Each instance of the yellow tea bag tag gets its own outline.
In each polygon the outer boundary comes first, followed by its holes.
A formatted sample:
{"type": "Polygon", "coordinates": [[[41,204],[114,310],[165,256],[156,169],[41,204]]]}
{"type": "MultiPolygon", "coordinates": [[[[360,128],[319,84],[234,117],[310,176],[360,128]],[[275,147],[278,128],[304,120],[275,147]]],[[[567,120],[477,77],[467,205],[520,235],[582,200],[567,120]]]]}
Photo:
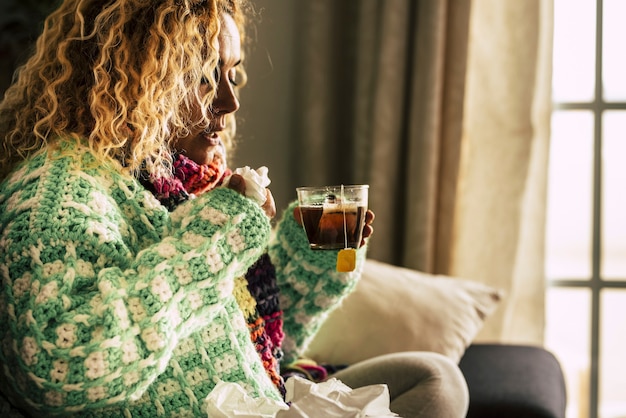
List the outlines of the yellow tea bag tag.
{"type": "Polygon", "coordinates": [[[355,270],[356,264],[356,250],[352,248],[347,248],[340,250],[337,256],[336,270],[339,272],[350,272],[355,270]]]}

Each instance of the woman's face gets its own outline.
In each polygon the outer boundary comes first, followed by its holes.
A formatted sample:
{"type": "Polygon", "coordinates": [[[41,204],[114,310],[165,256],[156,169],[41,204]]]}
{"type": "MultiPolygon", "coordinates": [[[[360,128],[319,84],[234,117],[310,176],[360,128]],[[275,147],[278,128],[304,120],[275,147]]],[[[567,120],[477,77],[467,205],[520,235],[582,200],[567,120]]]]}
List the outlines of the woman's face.
{"type": "MultiPolygon", "coordinates": [[[[234,88],[236,84],[236,68],[241,62],[240,36],[236,25],[232,17],[224,14],[218,40],[219,62],[218,66],[219,78],[215,97],[212,103],[212,109],[208,110],[210,121],[208,128],[204,129],[198,127],[191,130],[188,136],[174,139],[174,145],[177,151],[181,152],[198,164],[209,164],[213,159],[216,153],[223,153],[223,148],[220,136],[226,125],[226,116],[238,110],[239,102],[235,94],[234,88]]],[[[192,121],[200,121],[201,117],[200,103],[196,101],[192,106],[192,121]]],[[[199,95],[204,96],[209,92],[210,86],[208,82],[201,84],[199,95]]]]}

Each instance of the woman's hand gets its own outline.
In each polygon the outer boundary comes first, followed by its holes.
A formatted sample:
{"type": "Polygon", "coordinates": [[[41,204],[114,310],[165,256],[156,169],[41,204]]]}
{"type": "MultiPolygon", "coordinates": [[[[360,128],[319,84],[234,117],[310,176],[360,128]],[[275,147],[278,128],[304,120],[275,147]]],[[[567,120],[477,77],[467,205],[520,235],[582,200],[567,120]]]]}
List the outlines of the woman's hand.
{"type": "Polygon", "coordinates": [[[276,211],[275,202],[272,194],[269,188],[266,188],[266,201],[261,207],[265,212],[267,216],[271,219],[275,217],[276,213],[276,211]]]}
{"type": "Polygon", "coordinates": [[[372,210],[368,209],[366,212],[362,238],[361,244],[360,246],[366,245],[365,244],[367,239],[373,234],[374,230],[371,224],[372,224],[375,218],[375,214],[372,210]]]}
{"type": "MultiPolygon", "coordinates": [[[[246,186],[245,179],[241,175],[237,174],[233,174],[230,179],[228,183],[227,187],[235,191],[244,196],[245,196],[246,186]]],[[[265,213],[270,219],[276,216],[276,211],[275,202],[272,194],[270,190],[266,188],[266,199],[265,203],[261,207],[265,213]]]]}
{"type": "MultiPolygon", "coordinates": [[[[360,248],[366,244],[366,240],[373,234],[374,230],[372,224],[375,218],[375,214],[372,210],[368,209],[366,212],[364,225],[362,233],[362,238],[361,242],[359,246],[360,248]]],[[[302,226],[301,214],[299,206],[296,206],[293,211],[293,215],[297,223],[302,226]]]]}

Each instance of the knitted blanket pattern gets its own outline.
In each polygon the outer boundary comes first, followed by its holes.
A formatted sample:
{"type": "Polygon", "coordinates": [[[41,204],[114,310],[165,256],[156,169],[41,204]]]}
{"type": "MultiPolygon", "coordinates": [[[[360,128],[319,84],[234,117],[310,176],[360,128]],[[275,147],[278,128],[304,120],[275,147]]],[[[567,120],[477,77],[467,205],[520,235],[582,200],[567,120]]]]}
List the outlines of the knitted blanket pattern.
{"type": "MultiPolygon", "coordinates": [[[[236,278],[235,283],[234,295],[243,313],[249,328],[252,341],[270,378],[284,397],[286,392],[284,381],[279,372],[279,360],[282,356],[281,344],[283,339],[282,320],[282,312],[279,306],[278,296],[279,292],[274,268],[269,257],[265,253],[247,272],[245,278],[236,278]]],[[[204,165],[198,164],[181,153],[173,156],[174,163],[171,177],[167,178],[158,177],[145,172],[140,173],[139,180],[168,210],[172,211],[180,204],[196,195],[210,191],[221,184],[224,177],[232,173],[226,166],[224,157],[220,154],[209,164],[204,165]]]]}
{"type": "Polygon", "coordinates": [[[206,416],[202,401],[219,380],[238,382],[253,396],[281,397],[268,377],[249,337],[248,329],[233,294],[233,278],[242,275],[266,247],[270,231],[269,221],[258,205],[230,190],[220,189],[181,205],[171,214],[135,181],[97,163],[86,154],[81,162],[68,157],[38,155],[11,176],[0,188],[0,274],[3,282],[0,303],[0,325],[2,376],[2,390],[14,389],[6,395],[34,415],[62,413],[78,416],[206,416]]]}
{"type": "Polygon", "coordinates": [[[171,213],[134,179],[120,174],[119,169],[93,159],[88,150],[75,146],[71,151],[81,157],[45,152],[29,159],[0,185],[0,277],[3,285],[0,295],[0,389],[12,402],[36,416],[57,414],[94,417],[139,416],[206,417],[204,398],[220,380],[240,383],[252,397],[281,398],[253,345],[242,308],[235,299],[235,284],[266,251],[274,267],[284,316],[284,340],[285,362],[297,359],[325,318],[354,287],[361,271],[366,249],[358,250],[357,271],[350,273],[335,272],[336,251],[310,251],[303,229],[293,220],[291,205],[278,223],[274,239],[269,246],[270,222],[256,203],[226,188],[218,188],[178,205],[171,213]]]}

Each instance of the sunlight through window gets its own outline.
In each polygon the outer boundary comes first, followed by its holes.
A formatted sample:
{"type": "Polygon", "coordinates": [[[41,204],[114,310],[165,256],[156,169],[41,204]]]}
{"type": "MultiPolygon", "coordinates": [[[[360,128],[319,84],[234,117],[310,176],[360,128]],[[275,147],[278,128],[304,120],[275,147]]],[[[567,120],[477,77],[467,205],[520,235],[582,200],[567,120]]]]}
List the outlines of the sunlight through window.
{"type": "Polygon", "coordinates": [[[563,366],[568,392],[567,418],[626,418],[626,363],[622,360],[626,348],[626,195],[623,190],[626,179],[626,58],[623,45],[626,34],[626,0],[555,0],[553,82],[553,97],[555,104],[553,115],[549,167],[546,237],[546,277],[549,283],[546,298],[546,346],[556,354],[563,366]]]}

